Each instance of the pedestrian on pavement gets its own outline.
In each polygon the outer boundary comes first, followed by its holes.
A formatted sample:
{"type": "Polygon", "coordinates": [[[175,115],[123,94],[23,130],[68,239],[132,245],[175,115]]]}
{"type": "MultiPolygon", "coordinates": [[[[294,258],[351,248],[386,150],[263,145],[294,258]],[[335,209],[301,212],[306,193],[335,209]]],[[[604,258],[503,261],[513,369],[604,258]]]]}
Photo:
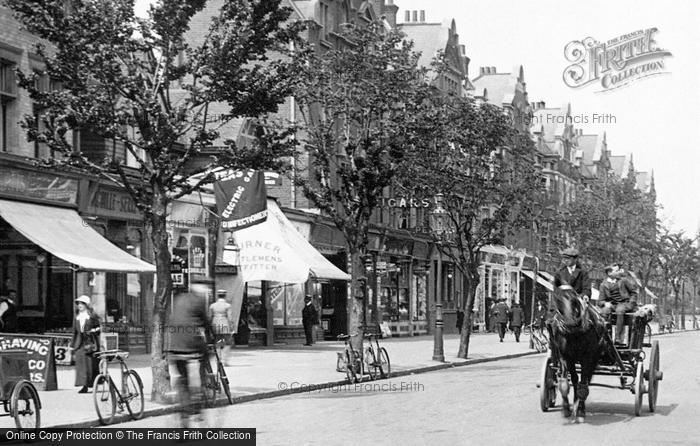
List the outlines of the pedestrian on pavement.
{"type": "Polygon", "coordinates": [[[588,273],[581,265],[579,261],[579,251],[574,248],[568,248],[562,252],[562,256],[564,265],[554,276],[554,288],[564,285],[570,285],[578,295],[584,295],[589,300],[591,296],[591,284],[588,273]]]}
{"type": "Polygon", "coordinates": [[[305,346],[310,346],[314,344],[313,335],[313,326],[318,324],[318,314],[316,309],[313,303],[311,295],[307,294],[304,299],[305,305],[302,311],[302,321],[304,329],[306,340],[305,346]]]}
{"type": "Polygon", "coordinates": [[[462,332],[462,328],[464,321],[464,313],[460,308],[458,311],[457,309],[456,326],[459,334],[463,333],[462,332]]]}
{"type": "Polygon", "coordinates": [[[167,350],[171,385],[177,392],[184,409],[182,420],[186,425],[190,417],[198,416],[200,412],[202,396],[201,387],[201,365],[206,356],[207,348],[207,337],[212,331],[207,315],[206,300],[208,289],[205,284],[192,284],[189,292],[181,293],[175,296],[168,326],[169,337],[167,350]]]}
{"type": "Polygon", "coordinates": [[[14,333],[18,331],[17,320],[17,313],[16,306],[17,300],[16,291],[12,289],[9,289],[6,295],[0,295],[0,331],[7,333],[14,333]]]}
{"type": "Polygon", "coordinates": [[[95,379],[99,372],[98,360],[94,354],[99,350],[100,319],[92,309],[90,297],[83,295],[75,300],[77,308],[71,345],[75,362],[76,371],[75,386],[82,386],[78,393],[87,393],[89,388],[91,388],[95,379]]]}
{"type": "Polygon", "coordinates": [[[545,320],[547,315],[547,311],[541,300],[538,299],[533,320],[533,325],[538,328],[544,329],[545,325],[545,320]]]}
{"type": "Polygon", "coordinates": [[[227,290],[217,290],[217,300],[209,306],[209,319],[213,330],[214,342],[218,344],[220,340],[223,344],[223,348],[221,354],[221,361],[230,366],[229,362],[231,334],[232,306],[226,300],[227,290]]]}
{"type": "Polygon", "coordinates": [[[489,319],[488,330],[488,332],[492,332],[496,331],[496,325],[497,325],[495,309],[497,304],[497,300],[494,300],[491,304],[488,315],[489,319]]]}
{"type": "Polygon", "coordinates": [[[517,342],[519,342],[524,315],[522,307],[519,303],[515,303],[512,307],[510,317],[510,328],[513,332],[515,336],[517,342]]]}
{"type": "Polygon", "coordinates": [[[503,341],[506,331],[510,312],[505,298],[501,298],[494,309],[495,317],[497,325],[500,342],[504,342],[503,341]]]}

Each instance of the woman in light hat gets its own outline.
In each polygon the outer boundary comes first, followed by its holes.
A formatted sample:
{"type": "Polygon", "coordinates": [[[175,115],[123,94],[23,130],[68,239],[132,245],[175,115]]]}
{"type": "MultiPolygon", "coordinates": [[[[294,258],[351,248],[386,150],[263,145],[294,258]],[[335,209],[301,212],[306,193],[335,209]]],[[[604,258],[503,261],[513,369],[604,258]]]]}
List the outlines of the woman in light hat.
{"type": "Polygon", "coordinates": [[[100,319],[94,312],[91,306],[91,298],[85,295],[83,295],[75,300],[77,307],[76,318],[74,326],[73,337],[71,345],[73,351],[76,367],[76,375],[75,386],[82,386],[79,393],[87,393],[92,386],[95,378],[99,372],[98,361],[94,354],[99,348],[100,319]]]}

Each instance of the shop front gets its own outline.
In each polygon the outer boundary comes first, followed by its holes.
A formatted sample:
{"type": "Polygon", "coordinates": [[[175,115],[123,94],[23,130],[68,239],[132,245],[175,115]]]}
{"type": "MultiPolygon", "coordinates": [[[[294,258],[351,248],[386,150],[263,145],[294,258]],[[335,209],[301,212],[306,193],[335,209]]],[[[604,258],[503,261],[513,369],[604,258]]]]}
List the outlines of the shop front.
{"type": "MultiPolygon", "coordinates": [[[[130,287],[126,274],[155,273],[154,266],[134,256],[112,243],[92,227],[92,222],[78,213],[79,179],[17,169],[9,174],[13,182],[10,191],[7,180],[8,176],[3,176],[0,194],[0,275],[4,288],[15,290],[17,302],[18,330],[25,333],[63,333],[71,331],[74,317],[74,299],[81,294],[90,295],[95,312],[105,321],[112,317],[124,318],[124,306],[117,312],[109,313],[116,306],[109,302],[109,287],[114,284],[111,274],[123,274],[121,282],[125,293],[134,292],[134,283],[130,287]]],[[[106,226],[104,234],[111,230],[118,234],[118,227],[106,226]]]]}
{"type": "Polygon", "coordinates": [[[240,251],[238,271],[231,279],[241,292],[239,301],[233,304],[238,307],[240,316],[236,318],[238,329],[235,343],[253,345],[258,344],[271,345],[275,342],[288,343],[302,343],[304,338],[301,316],[305,294],[314,295],[314,306],[322,305],[324,287],[334,283],[341,283],[346,289],[349,276],[315,249],[307,240],[311,235],[310,220],[297,216],[292,223],[273,200],[268,198],[267,207],[268,215],[266,221],[234,232],[235,243],[240,251]]]}

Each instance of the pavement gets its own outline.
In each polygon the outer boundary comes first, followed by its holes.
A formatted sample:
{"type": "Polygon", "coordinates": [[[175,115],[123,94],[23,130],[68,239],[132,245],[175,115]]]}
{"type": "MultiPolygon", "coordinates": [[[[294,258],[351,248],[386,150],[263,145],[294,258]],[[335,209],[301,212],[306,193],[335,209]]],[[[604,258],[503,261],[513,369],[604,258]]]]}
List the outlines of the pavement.
{"type": "MultiPolygon", "coordinates": [[[[337,353],[343,351],[343,342],[325,341],[309,347],[298,345],[276,345],[272,347],[235,347],[230,358],[230,365],[226,369],[235,403],[239,403],[314,390],[320,386],[339,384],[345,382],[345,374],[336,371],[337,353]]],[[[459,342],[459,335],[444,335],[445,362],[433,361],[433,335],[380,340],[380,344],[386,348],[390,358],[392,376],[400,376],[534,354],[529,348],[529,338],[527,334],[521,335],[521,343],[516,343],[513,335],[509,332],[504,343],[499,343],[497,334],[486,333],[471,335],[468,360],[456,358],[459,342]]],[[[85,427],[98,425],[92,393],[78,394],[74,382],[74,367],[58,366],[57,375],[58,391],[39,391],[42,405],[41,416],[43,427],[85,427]]],[[[129,367],[138,372],[143,381],[145,396],[145,416],[161,415],[174,412],[176,407],[150,402],[152,379],[149,355],[133,355],[126,360],[129,367]]],[[[0,427],[12,427],[14,422],[8,417],[0,418],[0,427]]],[[[118,375],[118,364],[111,365],[114,374],[118,375]]],[[[122,417],[117,416],[114,421],[120,421],[122,417]]]]}

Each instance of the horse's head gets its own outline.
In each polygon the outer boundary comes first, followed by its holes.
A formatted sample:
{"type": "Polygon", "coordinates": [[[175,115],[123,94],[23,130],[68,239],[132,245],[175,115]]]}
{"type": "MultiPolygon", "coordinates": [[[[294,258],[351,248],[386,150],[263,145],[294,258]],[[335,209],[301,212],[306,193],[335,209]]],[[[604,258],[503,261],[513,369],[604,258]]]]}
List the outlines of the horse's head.
{"type": "Polygon", "coordinates": [[[555,319],[561,330],[567,333],[571,333],[588,330],[590,324],[590,320],[587,313],[588,305],[575,291],[570,285],[564,285],[557,288],[553,294],[553,298],[556,310],[555,315],[555,319]]]}

